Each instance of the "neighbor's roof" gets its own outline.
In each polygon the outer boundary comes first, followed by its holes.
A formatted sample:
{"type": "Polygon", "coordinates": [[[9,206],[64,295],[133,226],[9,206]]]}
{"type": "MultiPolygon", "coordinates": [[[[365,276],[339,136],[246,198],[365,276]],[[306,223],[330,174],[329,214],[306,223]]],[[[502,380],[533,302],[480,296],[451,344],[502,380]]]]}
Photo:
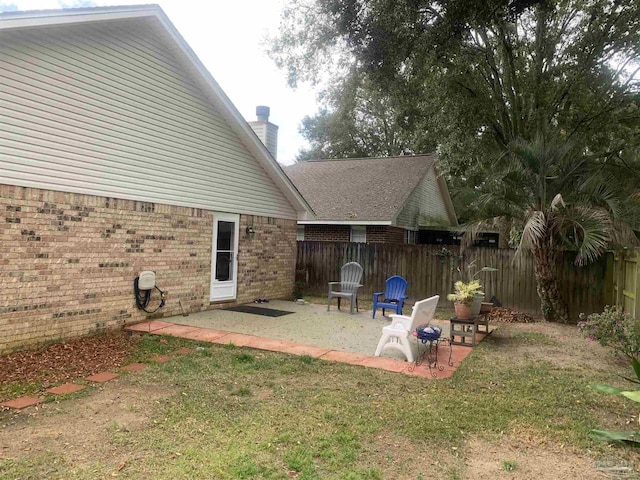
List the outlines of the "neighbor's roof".
{"type": "Polygon", "coordinates": [[[392,222],[410,195],[430,169],[434,167],[437,160],[435,155],[396,156],[394,157],[304,161],[284,168],[287,174],[297,188],[314,210],[317,221],[332,221],[373,222],[388,223],[392,222]]]}
{"type": "Polygon", "coordinates": [[[291,182],[280,166],[256,135],[231,101],[158,5],[157,4],[104,7],[77,8],[54,10],[0,12],[0,30],[27,29],[56,25],[85,24],[100,22],[126,20],[134,18],[145,18],[159,23],[164,30],[164,36],[173,52],[182,61],[184,66],[201,88],[213,105],[265,170],[269,176],[287,197],[298,214],[298,219],[313,218],[313,211],[291,182]]]}

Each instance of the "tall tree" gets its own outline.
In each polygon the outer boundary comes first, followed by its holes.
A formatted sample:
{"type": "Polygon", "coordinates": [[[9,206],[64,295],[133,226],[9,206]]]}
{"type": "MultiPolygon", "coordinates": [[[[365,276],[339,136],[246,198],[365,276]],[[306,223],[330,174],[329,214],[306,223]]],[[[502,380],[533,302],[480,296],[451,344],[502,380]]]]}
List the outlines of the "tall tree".
{"type": "Polygon", "coordinates": [[[304,117],[300,131],[309,142],[312,148],[300,152],[297,159],[302,160],[318,158],[345,158],[387,156],[397,155],[408,149],[421,149],[434,150],[435,144],[423,145],[425,136],[417,135],[412,125],[418,112],[414,106],[402,98],[391,95],[361,76],[351,75],[327,89],[323,96],[326,106],[314,117],[304,117]]]}
{"type": "MultiPolygon", "coordinates": [[[[633,0],[381,0],[291,0],[282,16],[281,35],[271,43],[271,55],[288,72],[291,85],[301,80],[330,85],[360,84],[362,98],[383,100],[394,106],[390,124],[403,140],[426,146],[437,145],[446,173],[457,183],[477,183],[484,173],[487,162],[516,139],[532,140],[549,132],[570,141],[576,151],[587,151],[602,162],[628,172],[626,161],[640,144],[639,76],[640,40],[640,11],[633,0]]],[[[350,150],[344,137],[336,137],[328,127],[340,118],[355,117],[363,101],[344,101],[355,96],[326,94],[327,111],[307,122],[304,130],[313,145],[315,139],[331,154],[331,145],[340,143],[342,152],[350,150]]],[[[378,127],[369,144],[380,152],[388,142],[378,127]]],[[[374,111],[367,118],[378,124],[382,118],[374,111]]]]}

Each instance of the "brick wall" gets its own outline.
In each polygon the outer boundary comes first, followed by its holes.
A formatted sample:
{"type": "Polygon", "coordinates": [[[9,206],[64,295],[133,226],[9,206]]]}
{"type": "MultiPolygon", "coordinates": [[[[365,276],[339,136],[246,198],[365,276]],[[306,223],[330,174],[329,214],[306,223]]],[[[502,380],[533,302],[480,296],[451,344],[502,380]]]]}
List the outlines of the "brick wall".
{"type": "MultiPolygon", "coordinates": [[[[156,270],[158,286],[168,292],[166,305],[156,317],[180,314],[179,299],[190,312],[217,307],[209,302],[213,213],[205,210],[4,185],[0,185],[0,321],[0,352],[47,340],[73,337],[144,320],[149,315],[135,308],[132,281],[141,270],[156,270]]],[[[246,216],[240,216],[238,303],[258,298],[281,298],[290,296],[293,288],[295,264],[295,221],[246,216]],[[245,238],[245,226],[250,220],[257,231],[253,239],[245,238]]]]}
{"type": "Polygon", "coordinates": [[[384,243],[405,244],[405,230],[401,228],[390,226],[371,226],[367,226],[366,234],[367,238],[367,243],[384,243]]]}
{"type": "Polygon", "coordinates": [[[350,233],[351,229],[349,225],[305,225],[305,241],[325,241],[348,242],[350,241],[350,233]]]}
{"type": "MultiPolygon", "coordinates": [[[[350,225],[305,225],[305,241],[323,241],[350,242],[350,225]]],[[[390,243],[405,244],[405,230],[397,227],[380,225],[368,225],[366,228],[366,235],[367,243],[390,243]]]]}
{"type": "Polygon", "coordinates": [[[260,298],[274,299],[279,298],[291,298],[293,294],[297,251],[296,234],[297,224],[295,220],[285,220],[268,217],[248,216],[242,215],[240,219],[240,231],[238,273],[238,303],[245,303],[260,298]],[[254,232],[253,238],[246,234],[246,229],[248,225],[252,225],[254,232]]]}

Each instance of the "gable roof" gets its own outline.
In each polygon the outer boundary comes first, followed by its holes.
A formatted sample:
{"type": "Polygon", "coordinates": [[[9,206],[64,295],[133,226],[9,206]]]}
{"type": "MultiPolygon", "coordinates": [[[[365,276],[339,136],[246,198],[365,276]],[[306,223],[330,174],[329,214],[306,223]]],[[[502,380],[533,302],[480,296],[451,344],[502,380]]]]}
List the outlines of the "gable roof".
{"type": "MultiPolygon", "coordinates": [[[[316,160],[301,162],[284,168],[286,173],[313,209],[316,215],[317,222],[303,222],[314,223],[391,224],[413,191],[429,171],[436,166],[437,159],[436,155],[416,155],[410,156],[330,160],[316,160]]],[[[451,204],[445,184],[445,203],[451,204]]]]}
{"type": "Polygon", "coordinates": [[[0,31],[41,28],[60,25],[85,24],[100,22],[109,22],[134,19],[143,19],[152,23],[158,30],[171,51],[180,61],[183,67],[201,89],[216,110],[224,119],[278,188],[282,191],[297,213],[299,219],[313,218],[313,211],[288,178],[281,167],[271,155],[224,92],[158,5],[134,5],[130,6],[83,8],[0,13],[0,31]]]}

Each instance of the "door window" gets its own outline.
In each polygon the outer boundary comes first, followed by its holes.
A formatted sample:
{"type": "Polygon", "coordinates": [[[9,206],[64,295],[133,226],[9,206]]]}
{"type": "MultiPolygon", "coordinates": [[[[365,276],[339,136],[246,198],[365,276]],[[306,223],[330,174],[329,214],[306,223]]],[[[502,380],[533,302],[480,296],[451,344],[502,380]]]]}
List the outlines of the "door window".
{"type": "Polygon", "coordinates": [[[233,280],[233,266],[234,252],[233,250],[235,241],[234,236],[235,225],[234,222],[222,221],[218,221],[216,249],[215,279],[218,281],[226,281],[233,280]]]}

